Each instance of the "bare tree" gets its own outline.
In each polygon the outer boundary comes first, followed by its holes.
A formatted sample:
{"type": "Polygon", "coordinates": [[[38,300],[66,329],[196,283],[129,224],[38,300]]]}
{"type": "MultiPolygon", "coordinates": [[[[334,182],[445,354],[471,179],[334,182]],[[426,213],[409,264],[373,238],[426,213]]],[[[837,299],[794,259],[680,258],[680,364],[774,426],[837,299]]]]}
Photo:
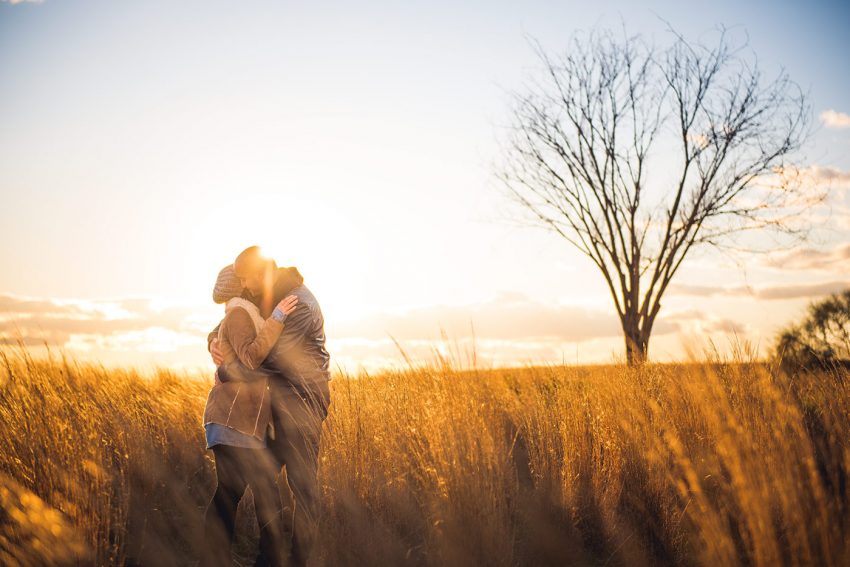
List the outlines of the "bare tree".
{"type": "Polygon", "coordinates": [[[575,37],[567,53],[552,58],[536,45],[543,73],[514,95],[513,118],[497,173],[513,197],[532,214],[533,221],[557,233],[590,258],[602,274],[615,304],[625,338],[627,359],[631,365],[646,359],[652,328],[661,307],[661,299],[687,254],[697,245],[733,246],[742,231],[768,227],[794,232],[793,216],[810,198],[801,184],[788,182],[794,169],[786,161],[806,138],[811,113],[802,91],[783,71],[774,81],[764,82],[755,60],[721,30],[713,47],[691,43],[676,33],[667,49],[652,48],[638,36],[618,38],[608,32],[575,37]]]}

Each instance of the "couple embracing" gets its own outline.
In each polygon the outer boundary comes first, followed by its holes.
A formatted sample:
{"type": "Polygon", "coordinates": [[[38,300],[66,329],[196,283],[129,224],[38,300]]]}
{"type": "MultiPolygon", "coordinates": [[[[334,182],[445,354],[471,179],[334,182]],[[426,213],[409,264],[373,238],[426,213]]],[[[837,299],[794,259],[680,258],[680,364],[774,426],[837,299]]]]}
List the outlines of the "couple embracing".
{"type": "Polygon", "coordinates": [[[260,552],[256,565],[283,565],[285,551],[282,510],[276,478],[283,467],[294,501],[290,564],[305,565],[315,542],[319,508],[318,457],[322,425],[330,406],[329,355],[325,347],[324,322],[320,306],[295,267],[279,268],[255,246],[242,251],[233,263],[220,270],[213,292],[214,302],[225,304],[225,317],[208,337],[209,349],[218,370],[203,413],[207,447],[214,452],[217,486],[205,515],[205,541],[200,566],[231,565],[230,546],[234,536],[236,509],[247,486],[252,489],[260,532],[260,552]]]}

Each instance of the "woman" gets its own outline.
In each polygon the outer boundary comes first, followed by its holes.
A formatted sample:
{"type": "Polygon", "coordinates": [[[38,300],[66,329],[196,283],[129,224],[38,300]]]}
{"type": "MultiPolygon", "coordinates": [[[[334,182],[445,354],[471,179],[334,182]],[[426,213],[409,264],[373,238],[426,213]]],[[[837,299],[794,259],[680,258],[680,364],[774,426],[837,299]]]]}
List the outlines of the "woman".
{"type": "Polygon", "coordinates": [[[200,564],[204,566],[231,565],[230,546],[233,540],[236,509],[246,487],[251,486],[260,529],[260,554],[258,564],[279,565],[283,557],[279,494],[275,480],[277,466],[266,446],[266,436],[271,423],[270,404],[267,380],[262,374],[254,372],[266,357],[283,329],[286,316],[294,310],[298,300],[293,294],[280,301],[268,320],[263,320],[256,305],[241,297],[243,289],[231,265],[220,270],[212,296],[216,303],[225,303],[225,317],[219,328],[219,347],[225,360],[216,372],[214,385],[209,394],[204,414],[207,448],[212,450],[215,458],[217,487],[205,515],[205,546],[200,564]]]}

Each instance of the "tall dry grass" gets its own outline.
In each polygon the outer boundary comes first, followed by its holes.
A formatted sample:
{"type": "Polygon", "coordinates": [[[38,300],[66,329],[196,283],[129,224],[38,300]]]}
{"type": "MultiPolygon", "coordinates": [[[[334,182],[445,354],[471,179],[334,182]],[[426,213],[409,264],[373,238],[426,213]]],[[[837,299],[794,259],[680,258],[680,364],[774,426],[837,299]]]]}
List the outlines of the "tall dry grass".
{"type": "MultiPolygon", "coordinates": [[[[460,371],[446,364],[332,380],[332,402],[324,433],[320,469],[324,502],[317,565],[849,565],[850,518],[847,473],[850,469],[850,398],[846,371],[789,376],[740,354],[737,361],[673,365],[538,368],[460,371]]],[[[4,353],[0,382],[0,563],[47,563],[191,565],[198,551],[202,513],[214,487],[213,464],[204,451],[201,413],[209,382],[162,372],[151,378],[60,359],[33,360],[24,349],[4,353]]],[[[240,509],[240,543],[235,552],[237,561],[249,564],[256,549],[256,526],[249,497],[240,509]]]]}

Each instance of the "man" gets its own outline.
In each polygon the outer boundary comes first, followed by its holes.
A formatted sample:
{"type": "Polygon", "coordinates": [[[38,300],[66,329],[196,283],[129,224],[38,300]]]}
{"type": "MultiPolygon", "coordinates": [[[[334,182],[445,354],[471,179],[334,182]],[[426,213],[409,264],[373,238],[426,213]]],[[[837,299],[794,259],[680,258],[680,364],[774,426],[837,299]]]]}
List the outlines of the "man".
{"type": "MultiPolygon", "coordinates": [[[[269,440],[268,447],[281,466],[286,468],[287,481],[294,497],[295,507],[293,521],[292,560],[295,565],[305,565],[315,542],[320,501],[317,472],[322,423],[327,416],[330,403],[329,380],[330,357],[325,347],[324,319],[316,298],[303,283],[303,278],[296,268],[278,268],[273,260],[263,256],[256,245],[241,252],[234,263],[234,269],[245,290],[243,296],[258,306],[263,317],[269,317],[274,306],[287,295],[294,295],[299,299],[295,310],[287,316],[283,331],[258,371],[268,373],[274,438],[269,440]]],[[[217,344],[217,327],[208,337],[209,349],[215,363],[220,366],[222,359],[217,344]]],[[[223,368],[219,368],[220,379],[227,380],[223,368]]]]}

